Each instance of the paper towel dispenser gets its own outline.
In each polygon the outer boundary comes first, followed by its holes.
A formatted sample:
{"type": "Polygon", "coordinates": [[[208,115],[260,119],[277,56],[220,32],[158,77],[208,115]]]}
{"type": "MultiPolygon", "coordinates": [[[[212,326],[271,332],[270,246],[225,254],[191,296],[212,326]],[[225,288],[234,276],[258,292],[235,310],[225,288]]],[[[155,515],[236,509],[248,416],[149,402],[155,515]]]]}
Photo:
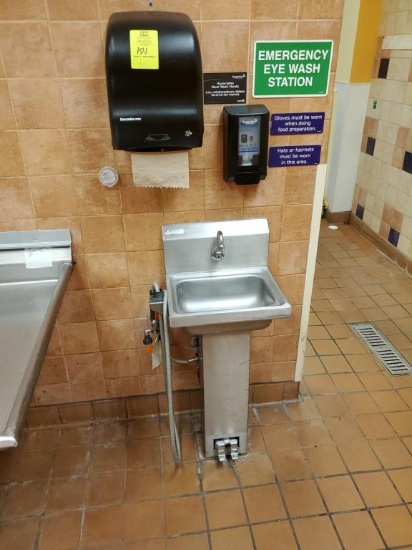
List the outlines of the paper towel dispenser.
{"type": "Polygon", "coordinates": [[[130,151],[155,151],[188,149],[201,146],[203,135],[203,85],[201,55],[196,30],[190,18],[183,13],[146,11],[113,13],[108,22],[106,41],[106,69],[108,101],[113,148],[130,151]]]}

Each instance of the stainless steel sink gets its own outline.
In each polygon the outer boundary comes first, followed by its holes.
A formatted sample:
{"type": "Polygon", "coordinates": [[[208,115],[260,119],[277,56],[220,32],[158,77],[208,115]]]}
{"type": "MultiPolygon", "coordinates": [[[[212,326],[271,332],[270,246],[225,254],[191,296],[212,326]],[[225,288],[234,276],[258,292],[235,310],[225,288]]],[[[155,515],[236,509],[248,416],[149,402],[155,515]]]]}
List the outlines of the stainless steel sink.
{"type": "Polygon", "coordinates": [[[218,332],[253,330],[265,328],[273,318],[289,316],[291,312],[291,307],[284,296],[267,268],[263,267],[256,269],[238,270],[234,272],[228,271],[189,273],[167,276],[167,286],[169,290],[169,305],[170,323],[172,327],[184,327],[193,334],[204,334],[218,332]]]}

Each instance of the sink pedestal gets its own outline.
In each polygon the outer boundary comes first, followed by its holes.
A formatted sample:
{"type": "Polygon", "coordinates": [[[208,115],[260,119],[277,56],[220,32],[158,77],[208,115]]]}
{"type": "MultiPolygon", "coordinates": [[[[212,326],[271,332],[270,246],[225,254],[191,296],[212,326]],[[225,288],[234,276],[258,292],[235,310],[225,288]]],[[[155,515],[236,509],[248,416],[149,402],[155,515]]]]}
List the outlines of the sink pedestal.
{"type": "Polygon", "coordinates": [[[205,451],[206,457],[216,457],[215,441],[220,439],[239,438],[239,453],[247,453],[247,443],[249,384],[250,343],[250,331],[241,332],[210,334],[203,334],[202,341],[204,396],[205,451]]]}

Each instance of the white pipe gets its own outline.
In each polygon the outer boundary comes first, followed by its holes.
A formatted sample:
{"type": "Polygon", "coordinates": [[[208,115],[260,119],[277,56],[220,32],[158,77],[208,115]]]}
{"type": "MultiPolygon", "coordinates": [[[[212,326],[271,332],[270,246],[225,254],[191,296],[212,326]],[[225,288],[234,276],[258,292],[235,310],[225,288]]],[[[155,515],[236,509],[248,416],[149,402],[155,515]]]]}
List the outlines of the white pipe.
{"type": "MultiPolygon", "coordinates": [[[[170,434],[173,456],[176,466],[181,465],[181,454],[180,443],[174,414],[171,367],[170,344],[169,340],[168,323],[167,291],[163,290],[163,314],[159,314],[159,323],[164,362],[164,373],[165,383],[168,405],[168,411],[170,434]]],[[[155,282],[153,285],[154,290],[158,291],[161,289],[155,282]]]]}

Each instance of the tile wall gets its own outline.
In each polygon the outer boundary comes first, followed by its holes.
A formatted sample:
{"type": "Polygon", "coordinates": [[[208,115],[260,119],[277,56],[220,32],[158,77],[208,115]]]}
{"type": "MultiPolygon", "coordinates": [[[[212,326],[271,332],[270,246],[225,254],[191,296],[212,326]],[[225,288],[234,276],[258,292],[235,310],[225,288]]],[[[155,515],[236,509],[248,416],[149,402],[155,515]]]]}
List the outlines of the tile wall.
{"type": "MultiPolygon", "coordinates": [[[[270,266],[293,306],[293,318],[274,323],[267,329],[253,335],[251,358],[251,379],[258,402],[283,398],[286,382],[294,380],[316,167],[271,168],[267,179],[258,186],[236,186],[222,180],[222,106],[205,106],[205,126],[204,147],[190,152],[190,188],[186,190],[137,189],[132,185],[130,156],[111,147],[105,86],[104,43],[106,22],[112,12],[148,9],[149,2],[141,0],[19,0],[2,0],[0,16],[0,231],[69,228],[73,238],[75,266],[32,401],[32,406],[64,404],[163,392],[163,374],[151,368],[151,359],[142,346],[143,329],[148,327],[148,292],[153,280],[165,282],[160,227],[164,223],[268,217],[271,231],[270,266]],[[116,166],[121,182],[110,190],[98,184],[98,170],[105,165],[116,166]]],[[[196,24],[201,44],[204,72],[249,71],[248,102],[262,103],[250,97],[253,43],[258,39],[334,39],[335,45],[330,88],[332,91],[340,31],[343,0],[315,3],[310,0],[245,0],[241,2],[212,0],[154,0],[154,9],[186,12],[196,24]]],[[[264,102],[271,112],[326,111],[326,124],[323,136],[271,137],[271,145],[322,143],[322,163],[326,158],[332,94],[325,98],[270,99],[264,102]]],[[[172,377],[176,390],[198,390],[199,382],[194,366],[177,366],[172,377]]],[[[173,333],[173,353],[178,356],[189,356],[188,336],[181,330],[173,333]]]]}
{"type": "Polygon", "coordinates": [[[380,40],[377,51],[372,82],[363,135],[357,181],[352,212],[360,220],[370,229],[397,250],[410,261],[412,257],[412,49],[385,50],[382,46],[384,36],[408,35],[412,34],[412,5],[402,0],[385,0],[383,4],[383,10],[380,28],[380,40]]]}

